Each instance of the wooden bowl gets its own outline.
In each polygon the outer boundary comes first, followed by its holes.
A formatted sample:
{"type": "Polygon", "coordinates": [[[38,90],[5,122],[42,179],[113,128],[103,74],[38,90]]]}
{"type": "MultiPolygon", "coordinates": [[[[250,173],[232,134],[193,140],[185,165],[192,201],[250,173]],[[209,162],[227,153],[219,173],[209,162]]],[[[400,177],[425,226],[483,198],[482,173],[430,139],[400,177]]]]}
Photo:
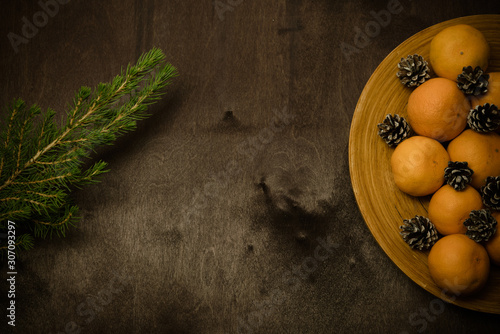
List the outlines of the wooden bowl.
{"type": "Polygon", "coordinates": [[[387,114],[398,114],[406,118],[407,101],[412,90],[402,85],[396,76],[397,66],[401,58],[417,53],[428,60],[430,44],[433,37],[444,28],[458,24],[469,24],[483,32],[491,47],[491,56],[488,72],[500,71],[500,15],[477,15],[454,19],[434,25],[412,36],[391,52],[379,65],[368,81],[358,101],[351,125],[349,143],[349,163],[351,180],[355,196],[361,212],[371,232],[384,251],[401,270],[416,283],[434,295],[446,301],[462,307],[478,311],[500,314],[500,268],[492,265],[488,284],[479,294],[469,297],[450,297],[443,294],[433,281],[429,273],[427,262],[428,252],[413,250],[404,242],[399,234],[399,227],[404,220],[419,215],[427,216],[427,210],[430,197],[417,198],[405,194],[396,187],[391,173],[390,160],[393,151],[377,134],[377,124],[382,122],[387,114]]]}

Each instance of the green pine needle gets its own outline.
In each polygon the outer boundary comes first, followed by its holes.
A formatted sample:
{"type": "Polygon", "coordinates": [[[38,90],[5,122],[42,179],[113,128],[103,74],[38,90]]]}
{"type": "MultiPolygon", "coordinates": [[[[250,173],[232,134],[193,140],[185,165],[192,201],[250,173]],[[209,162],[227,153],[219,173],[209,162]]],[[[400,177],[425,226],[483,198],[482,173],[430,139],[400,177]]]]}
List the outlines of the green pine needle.
{"type": "MultiPolygon", "coordinates": [[[[135,129],[137,121],[147,118],[147,107],[162,98],[165,89],[177,75],[176,69],[170,64],[165,62],[165,56],[161,50],[155,48],[140,57],[135,65],[130,65],[108,83],[101,83],[93,90],[88,87],[83,87],[76,93],[62,126],[58,126],[54,120],[56,112],[50,109],[43,113],[37,105],[29,106],[21,99],[13,101],[0,125],[0,234],[6,233],[8,220],[16,222],[16,249],[28,250],[34,247],[34,238],[45,238],[55,236],[64,236],[69,227],[75,225],[78,220],[78,209],[71,201],[70,194],[72,189],[96,182],[99,175],[106,172],[106,163],[102,161],[97,162],[90,167],[84,168],[84,162],[99,145],[111,145],[120,136],[135,129]]],[[[0,256],[4,253],[7,247],[7,240],[0,240],[0,256]]]]}

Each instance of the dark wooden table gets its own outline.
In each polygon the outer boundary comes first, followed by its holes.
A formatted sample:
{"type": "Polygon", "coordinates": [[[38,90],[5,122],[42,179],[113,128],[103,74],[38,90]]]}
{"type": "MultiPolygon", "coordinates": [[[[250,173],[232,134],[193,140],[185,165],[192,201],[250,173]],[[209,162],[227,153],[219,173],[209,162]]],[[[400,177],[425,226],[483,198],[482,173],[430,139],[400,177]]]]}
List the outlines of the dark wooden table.
{"type": "MultiPolygon", "coordinates": [[[[500,317],[443,304],[404,275],[382,251],[364,223],[351,189],[347,156],[349,128],[358,97],[372,72],[391,50],[418,31],[445,20],[475,14],[500,13],[499,1],[437,1],[220,0],[120,1],[44,0],[40,1],[3,1],[1,19],[0,105],[4,106],[17,96],[63,114],[76,89],[110,79],[142,53],[157,45],[180,72],[165,98],[151,108],[152,117],[140,123],[137,130],[95,155],[109,162],[111,172],[104,175],[101,182],[73,194],[81,210],[81,222],[62,239],[38,240],[35,249],[18,259],[16,328],[7,327],[2,315],[0,333],[328,333],[437,333],[497,333],[500,317]],[[359,30],[372,29],[367,39],[360,36],[359,30]],[[23,38],[10,43],[9,32],[23,38]],[[40,27],[29,30],[34,21],[40,27]]],[[[1,283],[1,301],[6,301],[6,283],[1,283]]]]}

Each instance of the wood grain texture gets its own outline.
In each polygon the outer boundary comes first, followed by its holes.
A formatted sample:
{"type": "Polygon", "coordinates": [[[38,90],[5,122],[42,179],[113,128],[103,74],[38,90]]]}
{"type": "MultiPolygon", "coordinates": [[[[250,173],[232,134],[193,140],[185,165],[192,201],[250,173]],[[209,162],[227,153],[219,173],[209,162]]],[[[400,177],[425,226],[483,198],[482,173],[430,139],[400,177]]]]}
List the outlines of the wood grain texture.
{"type": "Polygon", "coordinates": [[[479,311],[500,314],[500,268],[493,266],[487,286],[479,295],[465,298],[448,297],[434,283],[429,273],[427,262],[427,252],[414,251],[404,242],[399,234],[399,227],[404,219],[409,219],[417,215],[428,216],[427,211],[430,196],[417,198],[407,195],[397,189],[393,179],[390,164],[390,158],[394,150],[388,147],[377,135],[376,124],[380,123],[387,114],[399,114],[407,119],[406,106],[411,90],[404,87],[395,76],[395,68],[400,59],[410,54],[419,54],[429,60],[429,47],[433,37],[443,29],[456,24],[469,24],[483,32],[491,47],[491,55],[488,70],[494,72],[500,70],[500,15],[479,15],[455,19],[440,23],[415,34],[396,48],[382,61],[368,81],[356,107],[351,126],[349,149],[349,160],[351,176],[354,193],[363,216],[372,233],[386,253],[402,271],[418,284],[436,296],[460,306],[479,311]]]}
{"type": "MultiPolygon", "coordinates": [[[[0,320],[0,333],[68,333],[75,324],[85,333],[346,333],[497,331],[499,317],[447,304],[437,310],[436,297],[413,282],[386,255],[368,229],[356,203],[349,176],[348,147],[350,125],[357,102],[368,79],[385,57],[398,45],[417,32],[445,20],[472,14],[500,14],[500,4],[490,1],[463,2],[401,1],[402,10],[367,44],[348,57],[341,49],[342,43],[355,45],[356,33],[374,19],[371,13],[386,9],[389,1],[276,0],[220,1],[233,6],[220,16],[212,1],[176,0],[117,1],[73,0],[59,7],[59,12],[15,53],[6,36],[10,32],[21,33],[23,16],[30,20],[41,9],[37,1],[10,1],[3,3],[0,24],[0,106],[4,106],[16,96],[63,114],[76,89],[111,79],[121,68],[152,47],[160,47],[181,73],[164,98],[150,109],[152,117],[139,123],[136,131],[120,139],[115,146],[99,149],[94,158],[108,161],[111,172],[103,176],[101,182],[76,192],[74,197],[81,210],[82,221],[62,239],[37,241],[35,250],[20,257],[17,286],[18,322],[14,330],[0,320]],[[317,249],[330,240],[333,247],[317,249]]],[[[4,310],[6,285],[0,284],[0,307],[4,310]]]]}

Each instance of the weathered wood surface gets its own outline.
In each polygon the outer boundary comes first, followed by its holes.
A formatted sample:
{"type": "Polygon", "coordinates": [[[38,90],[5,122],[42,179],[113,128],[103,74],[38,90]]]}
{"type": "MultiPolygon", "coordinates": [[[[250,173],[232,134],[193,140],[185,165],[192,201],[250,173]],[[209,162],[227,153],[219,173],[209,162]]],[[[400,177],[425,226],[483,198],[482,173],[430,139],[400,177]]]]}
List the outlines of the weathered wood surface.
{"type": "MultiPolygon", "coordinates": [[[[18,260],[16,329],[6,328],[5,316],[1,321],[1,333],[113,333],[315,333],[486,332],[497,332],[500,317],[442,304],[410,280],[385,255],[368,230],[358,210],[350,184],[347,156],[349,128],[356,102],[368,78],[382,59],[402,41],[430,25],[459,16],[500,12],[498,1],[447,2],[401,0],[384,26],[372,31],[369,40],[356,40],[357,33],[375,19],[371,15],[394,5],[394,1],[223,0],[219,1],[93,1],[73,0],[52,8],[52,15],[38,15],[40,28],[15,49],[7,37],[10,31],[21,36],[24,16],[29,23],[42,8],[38,2],[12,1],[2,3],[1,21],[0,103],[3,107],[15,97],[63,112],[78,87],[108,80],[153,45],[161,48],[181,73],[163,100],[151,108],[152,116],[114,146],[99,151],[95,158],[108,160],[111,170],[101,181],[74,194],[81,211],[82,221],[66,238],[37,242],[36,249],[18,260]],[[340,49],[342,43],[358,48],[350,55],[340,49]]],[[[6,301],[6,284],[1,284],[1,301],[6,301]]]]}

